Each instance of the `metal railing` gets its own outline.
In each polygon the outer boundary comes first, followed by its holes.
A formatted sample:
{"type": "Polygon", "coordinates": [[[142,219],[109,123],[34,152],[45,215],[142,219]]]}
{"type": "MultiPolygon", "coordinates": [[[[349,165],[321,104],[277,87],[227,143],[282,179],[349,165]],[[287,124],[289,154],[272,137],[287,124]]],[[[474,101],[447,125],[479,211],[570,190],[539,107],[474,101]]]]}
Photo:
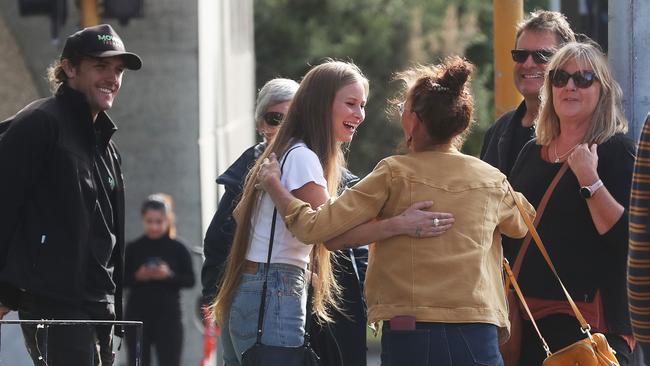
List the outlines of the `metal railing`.
{"type": "Polygon", "coordinates": [[[48,331],[50,326],[75,326],[86,325],[95,326],[99,325],[112,326],[118,326],[135,327],[136,332],[135,343],[135,356],[136,354],[135,366],[141,366],[142,350],[143,324],[141,321],[119,321],[97,320],[6,320],[2,319],[0,322],[0,326],[4,324],[13,324],[24,325],[33,324],[39,329],[44,329],[44,351],[42,355],[45,362],[47,365],[48,355],[48,331]]]}

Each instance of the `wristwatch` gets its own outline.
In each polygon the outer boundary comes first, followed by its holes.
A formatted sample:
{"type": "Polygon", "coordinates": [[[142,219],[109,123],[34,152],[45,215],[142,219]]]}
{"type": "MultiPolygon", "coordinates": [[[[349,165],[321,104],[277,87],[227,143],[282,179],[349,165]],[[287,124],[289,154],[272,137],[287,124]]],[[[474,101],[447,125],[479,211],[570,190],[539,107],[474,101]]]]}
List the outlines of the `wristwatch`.
{"type": "Polygon", "coordinates": [[[580,188],[580,194],[586,199],[588,199],[594,196],[597,191],[604,186],[604,183],[599,178],[596,182],[591,185],[587,186],[584,186],[580,188]]]}

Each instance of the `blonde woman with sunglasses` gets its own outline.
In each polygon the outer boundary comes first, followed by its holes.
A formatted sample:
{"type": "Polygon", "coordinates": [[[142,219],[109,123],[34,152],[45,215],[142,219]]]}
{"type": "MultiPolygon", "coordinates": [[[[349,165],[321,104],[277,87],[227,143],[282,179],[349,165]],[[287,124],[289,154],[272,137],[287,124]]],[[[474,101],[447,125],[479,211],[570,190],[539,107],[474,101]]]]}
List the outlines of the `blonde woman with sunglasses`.
{"type": "MultiPolygon", "coordinates": [[[[621,365],[628,365],[632,343],[626,292],[626,268],[628,237],[628,212],[631,180],[635,152],[634,143],[624,135],[628,125],[621,108],[622,91],[609,70],[605,56],[596,44],[572,42],[564,46],[550,59],[541,93],[541,105],[537,122],[536,139],[524,146],[509,176],[514,188],[523,193],[536,208],[551,181],[564,163],[569,165],[552,194],[537,228],[560,275],[592,328],[605,334],[621,365]]],[[[552,351],[556,351],[584,337],[577,321],[554,278],[535,246],[531,244],[524,255],[519,280],[529,305],[552,351]]],[[[524,321],[521,365],[540,365],[545,356],[530,322],[524,321]]],[[[507,239],[504,244],[513,260],[517,257],[521,240],[507,239]]]]}

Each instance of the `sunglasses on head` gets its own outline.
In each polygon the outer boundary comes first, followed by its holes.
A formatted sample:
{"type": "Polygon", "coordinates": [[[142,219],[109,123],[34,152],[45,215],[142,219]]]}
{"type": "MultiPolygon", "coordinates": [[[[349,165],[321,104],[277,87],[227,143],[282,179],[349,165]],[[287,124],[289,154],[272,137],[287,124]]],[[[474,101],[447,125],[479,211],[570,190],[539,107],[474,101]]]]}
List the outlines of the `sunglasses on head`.
{"type": "Polygon", "coordinates": [[[268,112],[263,115],[263,118],[266,123],[271,126],[276,126],[280,125],[280,124],[284,118],[284,114],[279,112],[268,112]]]}
{"type": "Polygon", "coordinates": [[[573,79],[575,86],[582,89],[590,87],[597,78],[593,71],[587,71],[581,70],[577,71],[572,74],[560,69],[554,69],[549,72],[550,79],[553,86],[559,88],[565,87],[567,84],[569,79],[573,79]]]}
{"type": "Polygon", "coordinates": [[[537,64],[546,64],[552,56],[553,56],[554,52],[549,50],[532,50],[516,49],[512,49],[511,53],[513,61],[517,63],[525,63],[529,56],[533,56],[533,61],[537,64]]]}

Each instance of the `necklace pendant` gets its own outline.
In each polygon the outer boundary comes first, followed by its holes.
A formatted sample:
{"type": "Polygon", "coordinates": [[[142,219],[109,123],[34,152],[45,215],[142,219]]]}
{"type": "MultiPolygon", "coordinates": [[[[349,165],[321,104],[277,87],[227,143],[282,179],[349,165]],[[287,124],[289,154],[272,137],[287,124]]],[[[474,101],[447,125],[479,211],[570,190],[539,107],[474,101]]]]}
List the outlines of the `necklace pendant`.
{"type": "Polygon", "coordinates": [[[557,156],[556,159],[555,158],[554,163],[559,163],[560,161],[560,160],[557,156]]]}

